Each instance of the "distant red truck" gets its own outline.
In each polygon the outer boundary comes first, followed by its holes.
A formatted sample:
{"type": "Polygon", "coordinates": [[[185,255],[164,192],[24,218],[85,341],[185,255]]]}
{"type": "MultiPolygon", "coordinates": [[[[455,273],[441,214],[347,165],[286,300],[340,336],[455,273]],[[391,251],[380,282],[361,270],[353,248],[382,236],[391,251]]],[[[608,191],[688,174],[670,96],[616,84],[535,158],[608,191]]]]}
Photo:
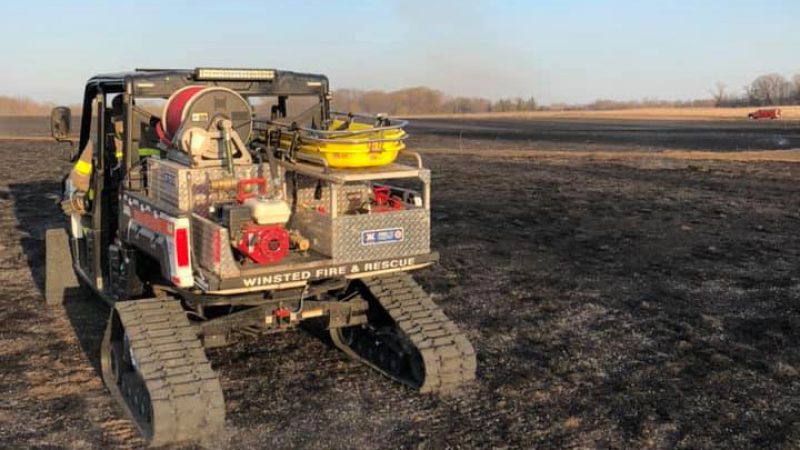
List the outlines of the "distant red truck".
{"type": "Polygon", "coordinates": [[[772,108],[770,109],[759,109],[755,111],[748,114],[748,119],[779,119],[781,116],[781,110],[778,108],[772,108]]]}

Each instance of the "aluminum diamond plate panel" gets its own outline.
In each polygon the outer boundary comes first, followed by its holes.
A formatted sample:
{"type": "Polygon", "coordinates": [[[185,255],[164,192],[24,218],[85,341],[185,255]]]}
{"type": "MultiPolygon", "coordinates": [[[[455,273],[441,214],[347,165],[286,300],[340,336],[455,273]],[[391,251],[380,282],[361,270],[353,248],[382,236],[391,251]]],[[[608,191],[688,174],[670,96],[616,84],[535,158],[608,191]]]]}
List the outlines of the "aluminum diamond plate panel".
{"type": "Polygon", "coordinates": [[[208,220],[193,214],[192,221],[192,244],[197,264],[203,268],[222,277],[234,277],[240,274],[239,266],[234,259],[232,252],[228,230],[208,220]],[[216,252],[219,252],[219,263],[215,262],[216,252]]]}
{"type": "Polygon", "coordinates": [[[400,211],[341,216],[333,220],[333,259],[339,261],[361,261],[375,259],[416,255],[430,252],[430,219],[428,211],[421,208],[400,211]],[[389,233],[400,232],[402,239],[398,240],[385,241],[381,243],[365,243],[362,235],[363,231],[376,233],[382,231],[389,233]]]}
{"type": "Polygon", "coordinates": [[[301,210],[295,216],[293,226],[299,229],[303,235],[311,240],[313,250],[341,262],[358,261],[423,254],[430,252],[430,219],[429,212],[422,208],[399,211],[366,214],[342,215],[334,219],[327,215],[314,210],[301,210]],[[362,242],[362,233],[371,232],[390,231],[401,232],[402,238],[375,244],[362,242]]]}
{"type": "Polygon", "coordinates": [[[233,201],[235,197],[235,191],[212,191],[210,181],[228,178],[253,178],[258,176],[258,165],[235,166],[233,177],[224,167],[192,168],[173,161],[150,158],[148,162],[148,196],[182,211],[191,211],[203,217],[209,217],[209,207],[216,202],[233,201]]]}

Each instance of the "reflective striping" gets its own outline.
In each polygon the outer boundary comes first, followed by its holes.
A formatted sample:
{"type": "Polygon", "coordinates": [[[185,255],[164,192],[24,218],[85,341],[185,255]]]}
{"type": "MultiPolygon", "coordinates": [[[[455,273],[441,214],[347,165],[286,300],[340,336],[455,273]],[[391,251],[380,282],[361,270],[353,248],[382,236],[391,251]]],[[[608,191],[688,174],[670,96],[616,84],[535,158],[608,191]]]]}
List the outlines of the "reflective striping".
{"type": "Polygon", "coordinates": [[[132,207],[132,219],[137,223],[154,232],[164,235],[171,235],[174,229],[174,225],[171,221],[163,219],[154,214],[143,211],[140,208],[132,207]]]}
{"type": "Polygon", "coordinates": [[[78,174],[86,176],[92,172],[92,166],[91,162],[84,161],[79,159],[75,164],[74,169],[78,174]]]}

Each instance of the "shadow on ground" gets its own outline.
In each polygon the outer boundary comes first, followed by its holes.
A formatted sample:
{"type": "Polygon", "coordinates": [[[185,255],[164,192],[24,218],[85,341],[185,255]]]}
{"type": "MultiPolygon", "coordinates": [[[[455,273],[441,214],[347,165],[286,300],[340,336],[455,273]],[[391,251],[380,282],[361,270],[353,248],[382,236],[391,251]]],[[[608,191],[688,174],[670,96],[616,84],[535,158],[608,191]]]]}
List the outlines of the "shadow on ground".
{"type": "MultiPolygon", "coordinates": [[[[67,226],[67,219],[62,213],[57,203],[61,190],[61,182],[47,181],[9,184],[9,193],[17,223],[17,227],[21,232],[20,246],[25,253],[34,284],[40,295],[44,308],[45,266],[45,253],[44,236],[47,229],[67,226]]],[[[74,289],[73,294],[66,297],[63,306],[84,354],[99,374],[100,370],[99,358],[101,341],[109,311],[107,306],[100,298],[93,295],[89,289],[83,287],[74,289]]]]}

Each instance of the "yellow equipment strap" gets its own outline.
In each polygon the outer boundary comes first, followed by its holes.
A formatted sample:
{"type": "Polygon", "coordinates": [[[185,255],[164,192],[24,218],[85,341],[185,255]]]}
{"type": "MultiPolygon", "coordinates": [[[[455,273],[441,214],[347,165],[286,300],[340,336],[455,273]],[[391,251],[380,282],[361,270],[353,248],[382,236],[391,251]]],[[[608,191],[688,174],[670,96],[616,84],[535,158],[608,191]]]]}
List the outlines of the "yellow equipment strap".
{"type": "Polygon", "coordinates": [[[74,166],[76,172],[81,175],[88,176],[92,171],[92,166],[91,162],[84,161],[79,159],[74,166]]]}
{"type": "MultiPolygon", "coordinates": [[[[140,148],[138,151],[138,155],[141,157],[145,157],[160,156],[161,152],[159,149],[151,148],[140,148]]],[[[118,150],[115,154],[117,160],[122,160],[123,156],[123,152],[118,150]]]]}

